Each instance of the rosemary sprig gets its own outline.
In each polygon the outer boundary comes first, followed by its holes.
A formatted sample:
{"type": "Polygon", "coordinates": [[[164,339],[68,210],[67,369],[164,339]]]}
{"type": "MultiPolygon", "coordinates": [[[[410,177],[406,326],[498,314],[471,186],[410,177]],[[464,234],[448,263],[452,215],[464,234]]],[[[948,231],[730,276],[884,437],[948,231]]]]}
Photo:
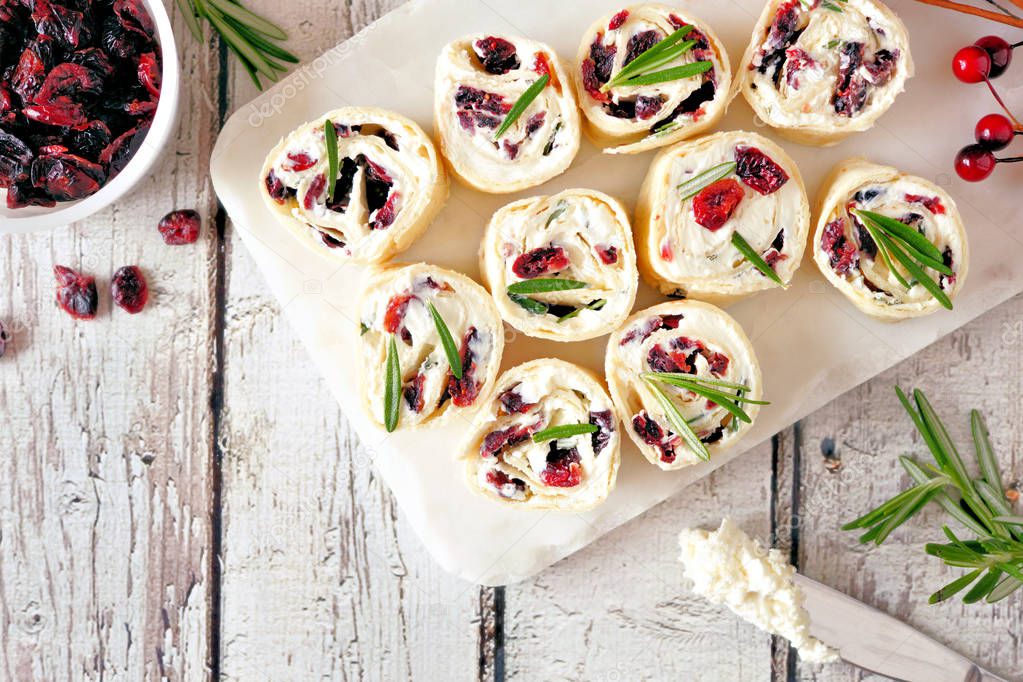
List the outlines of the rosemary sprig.
{"type": "Polygon", "coordinates": [[[690,374],[682,373],[645,372],[640,375],[645,380],[658,382],[684,389],[701,396],[720,406],[731,414],[737,419],[746,423],[752,423],[751,417],[740,407],[740,403],[763,405],[771,404],[769,402],[747,398],[742,394],[750,388],[741,384],[709,379],[690,374]],[[725,393],[722,388],[737,391],[737,394],[725,393]]]}
{"type": "Polygon", "coordinates": [[[437,310],[432,302],[428,302],[428,307],[432,317],[453,375],[457,379],[462,379],[463,369],[461,359],[458,350],[448,327],[443,318],[437,310]]]}
{"type": "Polygon", "coordinates": [[[702,460],[709,461],[710,454],[705,444],[701,441],[692,428],[681,414],[677,407],[653,379],[644,379],[661,406],[675,431],[685,440],[690,449],[702,460]]]}
{"type": "Polygon", "coordinates": [[[575,280],[565,279],[538,278],[538,279],[525,280],[511,284],[507,288],[508,294],[528,294],[545,293],[586,288],[588,287],[588,283],[575,280]]]}
{"type": "Polygon", "coordinates": [[[980,473],[980,478],[972,478],[942,422],[922,392],[914,390],[912,401],[897,387],[896,393],[934,458],[935,465],[920,465],[913,457],[902,456],[900,462],[914,481],[914,485],[861,517],[844,525],[843,530],[868,529],[859,542],[881,544],[893,530],[904,523],[933,501],[943,508],[949,515],[977,536],[975,540],[961,541],[947,525],[942,528],[948,543],[930,543],[925,546],[926,553],[941,559],[946,565],[971,570],[933,593],[928,600],[932,604],[945,600],[969,588],[962,601],[972,604],[983,599],[991,603],[1005,598],[1023,585],[1023,516],[1014,515],[1001,491],[1003,487],[1001,475],[983,420],[976,410],[971,411],[971,431],[980,473]]]}
{"type": "Polygon", "coordinates": [[[579,435],[594,433],[598,431],[597,425],[586,423],[587,424],[580,423],[578,424],[569,424],[553,426],[538,432],[532,435],[532,440],[537,443],[579,435]]]}
{"type": "Polygon", "coordinates": [[[338,150],[336,130],[331,120],[327,119],[324,123],[324,133],[328,159],[328,180],[327,197],[328,203],[332,203],[334,200],[335,187],[337,183],[338,167],[338,150]]]}
{"type": "Polygon", "coordinates": [[[525,111],[533,101],[547,85],[550,80],[549,74],[543,74],[538,80],[531,84],[523,94],[517,100],[509,111],[501,125],[496,132],[494,138],[496,140],[502,136],[525,111]]]}
{"type": "Polygon", "coordinates": [[[188,27],[195,39],[203,43],[208,42],[200,25],[200,21],[208,22],[238,59],[258,89],[263,90],[260,75],[275,83],[279,78],[279,74],[286,72],[288,68],[279,62],[296,64],[300,61],[295,55],[276,44],[287,39],[287,33],[275,24],[247,9],[234,0],[177,0],[188,27]]]}
{"type": "Polygon", "coordinates": [[[549,228],[551,224],[567,211],[568,205],[566,201],[560,200],[551,212],[546,220],[544,227],[545,229],[549,228]]]}
{"type": "Polygon", "coordinates": [[[732,234],[731,241],[732,245],[753,265],[763,274],[776,283],[784,288],[788,287],[787,286],[768,263],[767,263],[737,231],[732,234]]]}
{"type": "Polygon", "coordinates": [[[390,335],[385,371],[384,414],[386,431],[390,433],[396,429],[399,418],[399,403],[401,391],[401,375],[400,364],[394,334],[390,335]]]}
{"type": "Polygon", "coordinates": [[[692,63],[633,77],[624,82],[623,85],[631,86],[650,85],[688,78],[705,73],[713,68],[713,63],[709,61],[698,61],[692,63]]]}
{"type": "Polygon", "coordinates": [[[583,309],[587,309],[597,311],[601,310],[607,303],[606,299],[596,299],[585,306],[570,312],[558,318],[557,323],[560,324],[576,317],[581,313],[583,309]]]}
{"type": "Polygon", "coordinates": [[[544,303],[520,294],[508,293],[509,299],[529,312],[535,314],[546,314],[549,310],[549,306],[544,303]]]}
{"type": "Polygon", "coordinates": [[[700,193],[704,188],[717,181],[726,177],[735,171],[737,167],[737,163],[733,161],[731,162],[725,162],[714,166],[679,184],[676,188],[680,191],[681,195],[680,200],[684,201],[693,197],[700,193]]]}
{"type": "Polygon", "coordinates": [[[600,92],[605,92],[629,79],[646,71],[659,67],[672,61],[695,45],[695,41],[684,41],[685,37],[694,29],[692,25],[684,25],[665,38],[641,53],[600,88],[600,92]]]}

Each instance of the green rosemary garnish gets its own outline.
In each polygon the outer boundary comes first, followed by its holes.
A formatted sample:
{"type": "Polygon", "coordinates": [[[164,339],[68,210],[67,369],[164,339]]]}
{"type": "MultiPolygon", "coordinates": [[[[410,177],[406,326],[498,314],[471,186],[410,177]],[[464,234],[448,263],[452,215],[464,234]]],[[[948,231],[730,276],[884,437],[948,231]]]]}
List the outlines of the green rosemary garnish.
{"type": "Polygon", "coordinates": [[[520,294],[508,293],[509,299],[529,312],[535,314],[546,314],[549,310],[549,306],[544,303],[520,294]]]}
{"type": "Polygon", "coordinates": [[[943,424],[922,392],[913,391],[913,402],[896,386],[898,397],[931,453],[936,465],[921,464],[909,456],[900,456],[900,462],[916,484],[870,512],[843,526],[843,530],[868,529],[860,538],[861,543],[873,542],[879,545],[897,528],[933,501],[978,538],[974,540],[961,541],[947,525],[942,526],[948,544],[929,543],[924,547],[927,554],[941,559],[949,566],[972,570],[930,595],[929,604],[944,601],[972,585],[962,601],[972,603],[983,599],[994,602],[1005,598],[1023,585],[1023,527],[1017,527],[1017,519],[1004,496],[1001,474],[981,415],[975,410],[971,411],[971,429],[980,475],[977,479],[971,476],[943,424]]]}
{"type": "Polygon", "coordinates": [[[676,433],[684,439],[689,447],[701,460],[709,461],[710,454],[706,446],[699,438],[680,412],[677,407],[653,379],[644,379],[664,411],[676,433]]]}
{"type": "Polygon", "coordinates": [[[396,429],[399,418],[399,403],[401,392],[401,373],[396,344],[394,334],[390,335],[385,371],[384,414],[386,432],[392,432],[396,429]]]}
{"type": "Polygon", "coordinates": [[[327,197],[328,203],[332,203],[334,199],[334,193],[337,182],[338,166],[338,152],[336,131],[332,122],[328,118],[324,124],[324,133],[328,159],[328,180],[327,197]]]}
{"type": "Polygon", "coordinates": [[[784,288],[787,286],[768,263],[767,263],[737,231],[732,233],[731,242],[736,249],[753,265],[762,273],[770,279],[784,288]]]}
{"type": "Polygon", "coordinates": [[[833,39],[827,43],[824,48],[830,50],[838,46],[842,43],[842,39],[833,39]]]}
{"type": "Polygon", "coordinates": [[[243,7],[234,0],[177,0],[186,24],[196,40],[204,44],[209,42],[199,24],[200,19],[207,21],[220,36],[231,52],[235,54],[258,89],[263,89],[259,73],[274,83],[278,80],[279,74],[288,71],[286,67],[276,60],[297,65],[300,59],[274,42],[287,40],[286,32],[275,24],[243,7]]]}
{"type": "Polygon", "coordinates": [[[695,45],[695,41],[684,41],[685,37],[693,30],[693,26],[685,25],[643,52],[625,66],[600,89],[601,92],[606,92],[612,88],[635,76],[668,63],[685,53],[695,45]]]}
{"type": "Polygon", "coordinates": [[[496,132],[494,138],[496,140],[500,138],[525,111],[533,101],[547,85],[550,80],[549,74],[543,74],[540,78],[529,86],[526,91],[522,94],[509,111],[501,125],[496,132]]]}
{"type": "Polygon", "coordinates": [[[748,423],[752,423],[751,417],[740,407],[740,403],[767,405],[771,403],[765,401],[746,398],[743,393],[749,390],[748,386],[720,380],[709,379],[685,373],[644,372],[640,376],[646,380],[656,381],[689,391],[708,399],[732,414],[736,419],[748,423]],[[726,393],[722,389],[736,391],[736,394],[726,393]]]}
{"type": "Polygon", "coordinates": [[[587,309],[597,311],[601,310],[607,303],[606,299],[597,299],[592,301],[583,307],[570,312],[558,318],[557,323],[560,324],[576,317],[580,314],[583,309],[587,309]]]}
{"type": "Polygon", "coordinates": [[[369,326],[364,323],[365,322],[360,322],[360,336],[362,336],[366,334],[369,330],[369,326]]]}
{"type": "Polygon", "coordinates": [[[731,162],[725,162],[714,166],[681,183],[676,187],[681,193],[680,201],[684,201],[695,196],[706,187],[715,182],[726,177],[735,171],[737,167],[737,163],[733,161],[731,162]]]}
{"type": "Polygon", "coordinates": [[[569,205],[564,200],[560,200],[554,209],[549,215],[545,223],[545,229],[549,228],[553,222],[567,211],[569,205]]]}
{"type": "Polygon", "coordinates": [[[898,261],[915,281],[925,288],[942,306],[950,310],[953,308],[951,301],[937,282],[925,273],[923,268],[927,267],[945,275],[953,275],[952,270],[944,264],[941,252],[919,232],[899,221],[884,215],[860,209],[852,209],[852,213],[861,219],[862,223],[875,243],[886,265],[899,284],[908,290],[913,287],[896,268],[894,261],[898,261]]]}
{"type": "Polygon", "coordinates": [[[458,350],[448,327],[440,314],[437,310],[432,302],[428,302],[428,307],[432,317],[439,336],[453,375],[457,379],[461,379],[463,371],[462,363],[458,350]]]}
{"type": "Polygon", "coordinates": [[[544,293],[587,288],[588,283],[569,279],[558,279],[540,278],[517,282],[512,284],[507,287],[508,294],[529,294],[544,293]]]}
{"type": "Polygon", "coordinates": [[[646,74],[627,79],[623,84],[629,86],[650,85],[688,78],[705,73],[714,67],[711,61],[698,61],[692,63],[646,74]]]}
{"type": "Polygon", "coordinates": [[[598,427],[594,424],[568,424],[549,427],[532,435],[532,440],[537,443],[579,435],[594,433],[598,431],[598,427]]]}

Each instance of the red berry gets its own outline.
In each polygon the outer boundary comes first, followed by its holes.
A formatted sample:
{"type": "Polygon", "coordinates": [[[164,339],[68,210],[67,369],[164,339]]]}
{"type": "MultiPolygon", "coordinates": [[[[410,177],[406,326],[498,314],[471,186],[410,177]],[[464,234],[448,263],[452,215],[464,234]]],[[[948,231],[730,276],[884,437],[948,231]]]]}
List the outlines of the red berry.
{"type": "Polygon", "coordinates": [[[978,83],[984,81],[992,70],[992,59],[984,49],[975,45],[971,45],[960,49],[954,56],[952,64],[953,72],[958,79],[966,83],[978,83]]]}
{"type": "Polygon", "coordinates": [[[200,216],[196,211],[188,209],[172,211],[162,218],[157,227],[167,245],[181,245],[193,243],[197,241],[200,229],[200,216]]]}
{"type": "Polygon", "coordinates": [[[715,231],[721,228],[731,216],[742,199],[745,193],[737,181],[731,178],[716,181],[698,193],[693,200],[693,209],[696,222],[711,231],[715,231]]]}
{"type": "Polygon", "coordinates": [[[981,146],[989,150],[995,151],[1003,149],[1009,145],[1016,133],[1011,121],[1006,116],[997,113],[984,116],[978,122],[975,128],[975,138],[981,146]]]}
{"type": "Polygon", "coordinates": [[[977,143],[965,147],[958,152],[955,159],[955,168],[958,175],[963,179],[970,182],[976,182],[986,179],[993,171],[997,162],[992,152],[977,143]]]}
{"type": "Polygon", "coordinates": [[[130,314],[136,314],[144,308],[148,300],[148,287],[144,276],[137,266],[123,266],[116,271],[111,281],[111,294],[115,303],[130,314]]]}
{"type": "Polygon", "coordinates": [[[83,275],[71,269],[61,265],[55,265],[53,270],[57,283],[56,299],[59,306],[74,318],[84,320],[95,318],[98,303],[98,296],[94,278],[90,276],[83,275]]]}
{"type": "Polygon", "coordinates": [[[1000,37],[991,35],[980,38],[974,44],[984,49],[990,57],[991,63],[989,78],[996,78],[1003,74],[1010,64],[1012,58],[1013,50],[1012,46],[1007,41],[1000,37]]]}

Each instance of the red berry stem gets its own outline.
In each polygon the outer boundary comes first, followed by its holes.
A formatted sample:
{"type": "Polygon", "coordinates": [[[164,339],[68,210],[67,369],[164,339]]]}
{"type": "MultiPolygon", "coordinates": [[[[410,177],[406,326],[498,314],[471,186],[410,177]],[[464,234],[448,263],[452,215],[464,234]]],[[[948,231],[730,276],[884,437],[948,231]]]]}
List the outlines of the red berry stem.
{"type": "Polygon", "coordinates": [[[1023,129],[1023,124],[1013,115],[997,92],[990,80],[990,79],[985,76],[984,81],[987,85],[993,96],[997,102],[1005,112],[1009,118],[1013,122],[1014,128],[1018,131],[1023,129]]]}
{"type": "Polygon", "coordinates": [[[1023,157],[1001,157],[1003,158],[996,157],[996,161],[999,163],[1008,163],[1023,162],[1023,157]]]}
{"type": "Polygon", "coordinates": [[[1013,44],[1011,44],[1011,48],[1013,49],[1023,46],[1023,41],[1020,41],[1020,42],[1013,44]]]}

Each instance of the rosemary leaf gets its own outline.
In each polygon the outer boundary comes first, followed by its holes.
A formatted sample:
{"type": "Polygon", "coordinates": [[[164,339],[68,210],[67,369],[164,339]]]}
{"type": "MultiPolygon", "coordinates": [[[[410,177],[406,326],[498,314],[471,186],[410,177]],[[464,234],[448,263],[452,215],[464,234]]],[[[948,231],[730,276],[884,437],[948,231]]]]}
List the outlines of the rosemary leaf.
{"type": "Polygon", "coordinates": [[[874,224],[868,221],[864,221],[863,225],[874,242],[886,265],[889,271],[896,279],[900,285],[908,291],[912,287],[908,282],[896,268],[888,249],[880,236],[881,231],[874,226],[874,224]]]}
{"type": "Polygon", "coordinates": [[[211,6],[215,8],[223,14],[230,17],[244,26],[264,34],[272,39],[281,40],[287,39],[287,34],[282,28],[236,3],[229,0],[204,0],[211,6]]]}
{"type": "Polygon", "coordinates": [[[588,283],[569,279],[550,279],[542,278],[521,281],[513,283],[507,287],[508,294],[528,294],[545,293],[579,289],[588,288],[588,283]]]}
{"type": "Polygon", "coordinates": [[[1023,581],[1017,581],[1010,576],[1006,576],[989,594],[986,598],[987,603],[994,603],[1008,597],[1023,586],[1023,581]]]}
{"type": "Polygon", "coordinates": [[[546,220],[544,227],[545,229],[549,228],[552,223],[567,211],[568,207],[567,202],[561,200],[551,212],[546,220]]]}
{"type": "Polygon", "coordinates": [[[176,0],[185,22],[194,38],[198,41],[203,42],[202,32],[198,24],[196,12],[191,0],[176,0]]]}
{"type": "Polygon", "coordinates": [[[912,496],[887,520],[881,526],[880,530],[873,539],[874,543],[879,545],[899,526],[922,509],[932,497],[940,491],[939,484],[933,482],[917,486],[917,493],[912,496]]]}
{"type": "Polygon", "coordinates": [[[665,38],[644,51],[623,68],[601,88],[600,92],[606,92],[611,88],[625,80],[644,71],[661,66],[677,58],[692,46],[684,47],[688,41],[683,42],[684,38],[694,29],[692,25],[684,25],[665,38]]]}
{"type": "Polygon", "coordinates": [[[326,149],[328,158],[327,193],[327,199],[328,203],[332,203],[334,199],[335,186],[337,185],[338,169],[338,146],[335,126],[330,119],[326,119],[324,123],[324,133],[326,149]]]}
{"type": "Polygon", "coordinates": [[[1006,515],[1004,516],[1000,516],[994,517],[994,520],[1001,523],[1013,525],[1023,526],[1023,516],[1013,515],[1006,515]]]}
{"type": "Polygon", "coordinates": [[[539,79],[530,85],[514,104],[509,111],[501,125],[496,132],[494,138],[496,140],[500,138],[514,123],[519,118],[542,91],[546,87],[550,80],[549,74],[543,74],[539,79]]]}
{"type": "Polygon", "coordinates": [[[935,604],[946,600],[960,592],[974,581],[983,571],[983,569],[977,569],[960,577],[944,586],[930,596],[928,600],[929,604],[935,604]]]}
{"type": "Polygon", "coordinates": [[[753,422],[747,413],[734,402],[734,396],[729,396],[718,391],[702,386],[695,382],[678,379],[667,380],[655,378],[644,372],[641,376],[648,381],[652,379],[687,390],[714,402],[738,419],[747,423],[753,422]]]}
{"type": "Polygon", "coordinates": [[[698,61],[692,63],[633,77],[625,81],[623,85],[629,86],[650,85],[684,79],[705,73],[713,68],[713,63],[709,61],[698,61]]]}
{"type": "Polygon", "coordinates": [[[385,373],[384,411],[385,427],[388,433],[393,432],[398,426],[401,389],[401,369],[394,334],[390,336],[386,362],[385,373]]]}
{"type": "Polygon", "coordinates": [[[746,259],[766,276],[773,281],[784,288],[788,287],[780,278],[770,265],[762,258],[737,231],[732,233],[731,243],[746,259]]]}
{"type": "Polygon", "coordinates": [[[904,504],[909,498],[915,495],[917,489],[915,487],[906,490],[864,515],[842,526],[841,529],[846,531],[861,528],[866,528],[872,526],[888,517],[904,504]]]}
{"type": "Polygon", "coordinates": [[[952,302],[938,284],[926,274],[919,265],[888,237],[882,234],[880,235],[891,255],[902,264],[913,278],[926,289],[944,307],[949,310],[953,309],[952,302]]]}
{"type": "MultiPolygon", "coordinates": [[[[862,209],[853,209],[853,212],[863,220],[871,222],[891,237],[905,243],[909,247],[923,255],[940,263],[942,259],[942,254],[934,245],[915,229],[893,218],[874,212],[862,209]]],[[[950,270],[942,274],[951,274],[950,270]]]]}
{"type": "Polygon", "coordinates": [[[734,162],[727,162],[716,165],[680,184],[676,187],[681,193],[680,200],[684,201],[695,196],[706,187],[718,180],[726,177],[735,171],[737,164],[734,162]]]}
{"type": "Polygon", "coordinates": [[[585,309],[597,311],[601,310],[607,303],[606,299],[598,299],[591,302],[585,306],[574,310],[558,318],[556,323],[560,324],[576,317],[585,309]]]}
{"type": "Polygon", "coordinates": [[[446,356],[453,375],[457,379],[461,379],[463,374],[463,368],[459,352],[450,331],[443,318],[432,302],[428,302],[428,307],[434,322],[435,327],[439,336],[446,356]]]}
{"type": "Polygon", "coordinates": [[[706,446],[699,438],[681,414],[677,407],[656,383],[651,380],[645,380],[665,413],[676,433],[684,439],[691,450],[702,460],[709,461],[710,454],[706,446]]]}
{"type": "Polygon", "coordinates": [[[981,415],[977,410],[971,410],[971,433],[974,443],[978,463],[985,480],[992,486],[1000,487],[1002,479],[999,466],[993,452],[987,428],[981,415]]]}
{"type": "MultiPolygon", "coordinates": [[[[727,388],[734,390],[750,390],[748,386],[741,384],[718,379],[713,379],[706,377],[698,377],[694,375],[682,373],[646,372],[652,377],[658,379],[670,379],[677,378],[694,381],[712,386],[727,388]]],[[[761,403],[765,405],[770,403],[761,403]]]]}
{"type": "Polygon", "coordinates": [[[549,310],[549,305],[526,296],[508,292],[509,299],[529,312],[535,314],[546,314],[549,310]]]}
{"type": "Polygon", "coordinates": [[[598,426],[594,424],[582,423],[577,424],[568,424],[549,427],[532,435],[532,440],[537,443],[579,435],[594,433],[598,431],[598,426]]]}
{"type": "Polygon", "coordinates": [[[963,602],[967,604],[975,603],[989,594],[998,582],[1004,572],[997,568],[990,568],[988,572],[975,583],[973,587],[963,598],[963,602]]]}

